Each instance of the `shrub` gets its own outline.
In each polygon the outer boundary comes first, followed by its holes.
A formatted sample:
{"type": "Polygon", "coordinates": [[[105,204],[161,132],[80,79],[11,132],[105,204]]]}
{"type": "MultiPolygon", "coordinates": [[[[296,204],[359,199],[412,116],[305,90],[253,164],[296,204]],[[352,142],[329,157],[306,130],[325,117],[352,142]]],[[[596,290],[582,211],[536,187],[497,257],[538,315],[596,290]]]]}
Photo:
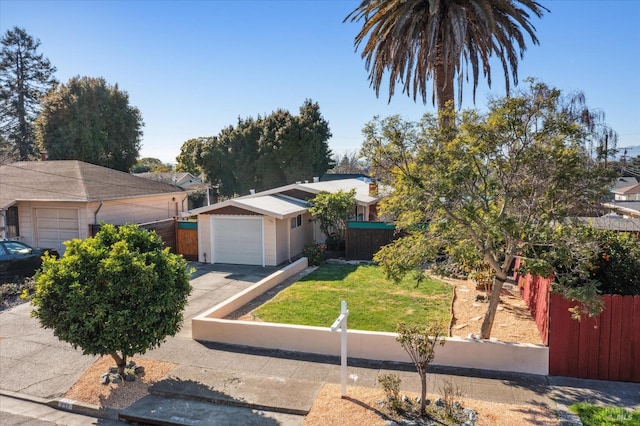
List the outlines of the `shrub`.
{"type": "Polygon", "coordinates": [[[401,380],[398,375],[394,374],[384,374],[377,376],[377,381],[382,387],[388,401],[392,409],[398,412],[403,411],[402,402],[400,396],[400,386],[401,380]]]}
{"type": "Polygon", "coordinates": [[[308,244],[304,246],[303,255],[308,258],[309,265],[314,266],[318,266],[324,263],[326,246],[317,242],[313,242],[308,244]]]}

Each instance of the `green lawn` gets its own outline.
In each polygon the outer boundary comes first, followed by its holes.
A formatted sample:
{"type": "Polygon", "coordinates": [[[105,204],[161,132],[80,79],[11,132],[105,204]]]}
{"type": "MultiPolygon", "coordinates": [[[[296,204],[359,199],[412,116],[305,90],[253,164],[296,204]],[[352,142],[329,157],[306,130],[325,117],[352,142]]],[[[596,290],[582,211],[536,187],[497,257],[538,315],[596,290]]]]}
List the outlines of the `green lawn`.
{"type": "Polygon", "coordinates": [[[346,300],[349,309],[348,328],[362,330],[395,332],[398,322],[424,327],[434,323],[440,323],[446,328],[450,321],[450,308],[454,287],[441,281],[430,278],[425,279],[417,288],[414,281],[408,279],[397,285],[385,278],[381,270],[376,266],[354,265],[326,265],[322,266],[278,294],[274,299],[255,310],[253,314],[261,321],[289,324],[326,327],[330,327],[340,312],[341,301],[346,300]]]}
{"type": "Polygon", "coordinates": [[[569,406],[570,410],[579,416],[584,426],[640,426],[640,410],[630,411],[620,407],[603,407],[588,403],[579,403],[569,406]]]}

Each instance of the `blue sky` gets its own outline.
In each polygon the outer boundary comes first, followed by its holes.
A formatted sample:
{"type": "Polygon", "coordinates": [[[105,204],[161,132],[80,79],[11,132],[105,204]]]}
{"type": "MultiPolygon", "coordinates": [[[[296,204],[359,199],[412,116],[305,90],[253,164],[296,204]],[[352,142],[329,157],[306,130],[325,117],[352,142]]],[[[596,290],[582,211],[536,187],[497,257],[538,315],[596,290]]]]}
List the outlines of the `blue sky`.
{"type": "MultiPolygon", "coordinates": [[[[56,77],[63,83],[76,75],[104,78],[129,94],[130,103],[140,109],[145,123],[141,155],[174,163],[182,144],[190,138],[217,135],[222,128],[236,123],[238,117],[265,115],[281,107],[295,114],[306,98],[316,101],[333,134],[330,145],[335,153],[358,151],[362,141],[361,129],[376,115],[400,114],[407,119],[418,120],[423,113],[436,111],[430,103],[415,102],[399,92],[388,104],[385,87],[378,100],[369,85],[364,63],[354,50],[353,39],[361,25],[341,22],[360,0],[287,0],[111,1],[0,0],[0,32],[19,26],[41,41],[40,51],[57,67],[56,77]]],[[[609,125],[619,133],[619,146],[640,145],[640,0],[540,0],[552,12],[533,21],[541,45],[530,44],[519,67],[520,82],[530,76],[568,92],[582,89],[590,106],[604,111],[609,125]]],[[[504,82],[501,69],[495,66],[491,90],[481,81],[474,106],[482,110],[488,95],[504,96],[504,82]]],[[[465,87],[463,107],[473,107],[471,87],[465,87]]]]}

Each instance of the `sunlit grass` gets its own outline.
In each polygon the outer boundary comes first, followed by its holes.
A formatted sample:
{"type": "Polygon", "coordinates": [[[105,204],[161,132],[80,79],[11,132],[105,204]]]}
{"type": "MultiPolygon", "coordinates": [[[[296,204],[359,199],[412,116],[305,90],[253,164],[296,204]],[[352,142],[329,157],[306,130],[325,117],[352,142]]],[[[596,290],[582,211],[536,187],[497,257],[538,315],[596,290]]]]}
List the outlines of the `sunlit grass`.
{"type": "Polygon", "coordinates": [[[268,322],[326,327],[330,326],[339,314],[342,299],[346,301],[349,309],[348,324],[349,329],[395,332],[399,322],[422,327],[437,323],[447,328],[450,321],[450,309],[453,292],[453,287],[446,283],[428,277],[416,287],[415,280],[407,279],[397,285],[386,279],[378,266],[356,265],[326,265],[322,266],[278,294],[274,299],[255,310],[253,314],[260,320],[268,322]]]}
{"type": "Polygon", "coordinates": [[[578,415],[584,426],[640,426],[640,410],[630,411],[620,407],[604,407],[588,403],[579,403],[569,406],[570,410],[578,415]]]}

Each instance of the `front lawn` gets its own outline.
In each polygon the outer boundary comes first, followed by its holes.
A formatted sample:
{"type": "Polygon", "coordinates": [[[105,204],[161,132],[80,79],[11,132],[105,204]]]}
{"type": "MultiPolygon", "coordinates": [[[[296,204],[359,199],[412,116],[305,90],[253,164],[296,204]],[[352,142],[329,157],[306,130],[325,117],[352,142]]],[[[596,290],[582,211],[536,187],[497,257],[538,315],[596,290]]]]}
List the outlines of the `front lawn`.
{"type": "Polygon", "coordinates": [[[578,415],[584,426],[640,426],[640,410],[630,411],[620,407],[604,407],[584,402],[571,405],[569,409],[578,415]]]}
{"type": "Polygon", "coordinates": [[[348,328],[361,330],[395,332],[399,322],[424,327],[434,323],[439,323],[446,329],[450,321],[453,286],[438,280],[427,277],[417,288],[414,280],[407,279],[397,285],[385,278],[380,268],[376,266],[354,265],[337,265],[325,264],[279,293],[272,300],[253,311],[253,315],[261,321],[279,323],[326,327],[330,327],[340,312],[341,301],[346,300],[349,309],[348,328]]]}

